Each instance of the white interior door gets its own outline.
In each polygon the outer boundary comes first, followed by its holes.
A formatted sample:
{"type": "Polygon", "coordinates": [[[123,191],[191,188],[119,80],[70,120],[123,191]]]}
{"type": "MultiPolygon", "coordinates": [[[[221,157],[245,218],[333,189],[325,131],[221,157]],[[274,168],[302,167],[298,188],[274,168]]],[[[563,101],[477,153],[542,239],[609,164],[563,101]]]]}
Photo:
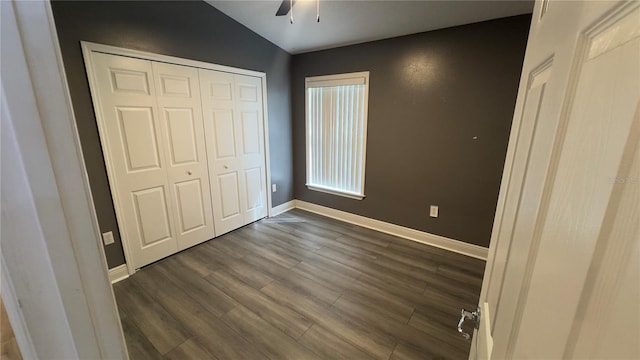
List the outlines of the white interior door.
{"type": "Polygon", "coordinates": [[[93,100],[96,107],[102,145],[108,167],[111,190],[115,201],[120,230],[126,240],[133,258],[127,259],[137,268],[173,253],[178,250],[176,230],[173,226],[174,211],[171,189],[167,176],[167,166],[165,154],[165,131],[164,126],[158,115],[152,65],[150,61],[97,53],[93,53],[95,85],[98,96],[93,100]]]}
{"type": "Polygon", "coordinates": [[[261,79],[248,76],[236,75],[217,71],[200,69],[201,91],[207,143],[211,190],[213,201],[216,235],[221,235],[267,215],[264,146],[264,130],[262,118],[262,94],[261,79]]]}
{"type": "Polygon", "coordinates": [[[640,138],[640,14],[638,2],[541,2],[536,3],[519,92],[489,255],[480,301],[481,321],[472,345],[471,358],[639,358],[640,352],[637,340],[640,336],[639,280],[638,269],[640,176],[638,143],[640,138]]]}
{"type": "Polygon", "coordinates": [[[214,229],[204,132],[198,71],[196,68],[157,62],[153,62],[152,65],[157,96],[159,117],[164,126],[166,142],[164,142],[169,186],[169,191],[173,200],[175,217],[174,221],[179,251],[214,237],[214,229]]]}

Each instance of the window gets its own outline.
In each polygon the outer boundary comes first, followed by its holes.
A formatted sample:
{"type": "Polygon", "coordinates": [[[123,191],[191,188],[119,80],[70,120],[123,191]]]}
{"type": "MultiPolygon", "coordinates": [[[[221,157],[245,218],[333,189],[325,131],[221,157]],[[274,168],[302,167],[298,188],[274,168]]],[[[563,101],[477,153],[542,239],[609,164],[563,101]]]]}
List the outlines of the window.
{"type": "Polygon", "coordinates": [[[354,73],[306,78],[305,88],[306,92],[306,137],[307,177],[306,184],[309,189],[361,200],[364,196],[368,96],[369,72],[354,73]]]}

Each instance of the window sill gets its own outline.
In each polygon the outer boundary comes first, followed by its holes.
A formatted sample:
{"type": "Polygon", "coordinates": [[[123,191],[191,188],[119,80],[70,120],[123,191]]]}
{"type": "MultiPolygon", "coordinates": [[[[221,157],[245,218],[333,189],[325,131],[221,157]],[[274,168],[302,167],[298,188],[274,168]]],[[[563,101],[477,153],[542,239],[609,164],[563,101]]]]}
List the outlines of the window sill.
{"type": "Polygon", "coordinates": [[[360,194],[341,191],[333,189],[317,186],[306,184],[307,188],[311,190],[330,194],[349,198],[357,200],[361,200],[365,198],[365,194],[360,194]]]}

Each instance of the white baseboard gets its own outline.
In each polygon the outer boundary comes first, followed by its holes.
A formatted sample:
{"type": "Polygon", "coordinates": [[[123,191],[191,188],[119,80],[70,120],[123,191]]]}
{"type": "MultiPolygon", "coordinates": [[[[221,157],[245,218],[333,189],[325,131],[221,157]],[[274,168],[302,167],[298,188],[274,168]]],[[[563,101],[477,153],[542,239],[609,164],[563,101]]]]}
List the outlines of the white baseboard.
{"type": "Polygon", "coordinates": [[[486,261],[488,256],[488,248],[476,245],[413,229],[358,215],[299,200],[295,200],[295,207],[307,211],[349,223],[378,231],[417,242],[447,250],[486,261]]]}
{"type": "Polygon", "coordinates": [[[295,208],[295,204],[296,200],[291,200],[291,201],[281,204],[272,208],[271,211],[270,217],[276,216],[283,213],[293,209],[295,208]]]}
{"type": "Polygon", "coordinates": [[[108,273],[109,279],[112,284],[116,283],[129,277],[128,269],[127,268],[126,264],[123,264],[111,269],[109,269],[108,273]]]}

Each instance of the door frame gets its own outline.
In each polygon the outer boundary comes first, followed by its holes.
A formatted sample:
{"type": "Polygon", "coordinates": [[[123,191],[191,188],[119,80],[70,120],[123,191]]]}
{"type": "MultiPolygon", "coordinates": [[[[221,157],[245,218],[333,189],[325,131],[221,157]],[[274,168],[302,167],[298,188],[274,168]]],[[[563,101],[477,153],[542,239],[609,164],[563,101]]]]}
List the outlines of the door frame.
{"type": "Polygon", "coordinates": [[[38,233],[35,237],[2,232],[2,295],[23,356],[27,359],[47,355],[60,357],[99,358],[129,359],[112,288],[107,275],[107,264],[79,140],[78,132],[50,1],[23,2],[14,0],[1,2],[3,40],[2,47],[2,135],[7,140],[1,144],[14,161],[2,163],[9,171],[2,173],[3,195],[12,194],[10,198],[3,198],[3,206],[11,206],[11,211],[4,212],[2,217],[16,228],[28,228],[38,233]]]}
{"type": "MultiPolygon", "coordinates": [[[[97,82],[94,71],[93,53],[100,53],[185,66],[241,75],[245,75],[260,78],[262,87],[262,102],[264,137],[265,178],[265,190],[267,197],[267,216],[271,217],[273,212],[272,207],[271,179],[270,170],[268,113],[267,98],[266,73],[182,58],[96,43],[81,41],[82,52],[91,92],[91,96],[100,136],[100,141],[104,153],[110,153],[108,141],[102,134],[106,134],[104,127],[104,120],[100,111],[101,107],[101,100],[94,91],[97,87],[97,82]]],[[[135,268],[130,260],[132,252],[126,233],[121,230],[121,224],[124,224],[123,213],[117,196],[112,196],[121,240],[125,258],[125,264],[129,275],[135,274],[135,268]]],[[[112,194],[117,194],[118,190],[116,177],[110,175],[116,173],[108,156],[104,156],[105,163],[109,180],[109,184],[112,194]]]]}

